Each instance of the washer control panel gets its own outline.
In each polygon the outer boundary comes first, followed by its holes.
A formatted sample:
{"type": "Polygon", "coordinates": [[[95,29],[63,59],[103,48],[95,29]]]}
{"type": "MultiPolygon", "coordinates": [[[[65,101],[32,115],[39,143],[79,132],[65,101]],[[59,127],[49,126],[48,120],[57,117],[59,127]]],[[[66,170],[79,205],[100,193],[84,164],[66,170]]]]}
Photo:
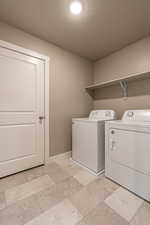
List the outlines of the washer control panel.
{"type": "Polygon", "coordinates": [[[115,113],[113,110],[94,110],[93,112],[92,110],[89,116],[89,120],[111,120],[115,119],[116,114],[115,113]]]}

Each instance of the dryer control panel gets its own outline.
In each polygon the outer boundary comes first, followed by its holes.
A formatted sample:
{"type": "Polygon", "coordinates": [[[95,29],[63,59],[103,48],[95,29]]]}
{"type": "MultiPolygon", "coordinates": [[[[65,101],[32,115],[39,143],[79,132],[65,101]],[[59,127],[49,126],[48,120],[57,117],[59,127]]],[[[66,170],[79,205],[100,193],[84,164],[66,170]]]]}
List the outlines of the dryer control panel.
{"type": "Polygon", "coordinates": [[[138,121],[141,122],[139,121],[144,122],[150,122],[150,110],[129,110],[125,112],[122,118],[123,121],[134,121],[132,122],[136,121],[134,122],[138,121]]]}

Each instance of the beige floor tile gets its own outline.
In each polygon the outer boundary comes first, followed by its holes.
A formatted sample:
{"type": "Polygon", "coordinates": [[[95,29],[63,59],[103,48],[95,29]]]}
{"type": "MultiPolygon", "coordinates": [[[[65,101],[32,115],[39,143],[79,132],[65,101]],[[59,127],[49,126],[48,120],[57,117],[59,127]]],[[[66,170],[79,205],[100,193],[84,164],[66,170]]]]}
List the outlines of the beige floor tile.
{"type": "Polygon", "coordinates": [[[66,167],[64,169],[70,176],[74,176],[81,171],[85,170],[84,169],[76,164],[73,163],[73,164],[66,167]]]}
{"type": "Polygon", "coordinates": [[[26,182],[31,181],[34,179],[39,178],[41,176],[42,176],[46,175],[45,170],[45,166],[38,166],[40,167],[36,167],[26,171],[24,171],[25,179],[26,177],[26,182]]]}
{"type": "Polygon", "coordinates": [[[81,220],[77,225],[128,225],[128,222],[122,218],[122,217],[118,215],[110,208],[107,205],[103,203],[99,205],[95,208],[95,209],[81,220]]]}
{"type": "MultiPolygon", "coordinates": [[[[40,215],[42,212],[41,208],[39,206],[39,202],[37,200],[35,195],[33,195],[29,197],[20,201],[19,201],[15,204],[17,209],[16,211],[19,211],[18,214],[21,218],[21,224],[24,224],[36,217],[40,215]]],[[[14,205],[10,205],[12,206],[8,206],[10,207],[14,207],[14,205]]]]}
{"type": "Polygon", "coordinates": [[[4,209],[6,206],[6,202],[4,192],[0,192],[0,210],[4,209]]]}
{"type": "Polygon", "coordinates": [[[36,199],[38,202],[38,204],[42,212],[47,210],[54,206],[55,205],[62,201],[66,198],[74,195],[79,191],[82,189],[82,185],[75,180],[75,179],[71,177],[69,178],[68,178],[64,181],[60,183],[56,184],[51,187],[46,189],[43,191],[39,192],[36,194],[35,195],[36,199]]]}
{"type": "Polygon", "coordinates": [[[141,208],[140,208],[135,216],[131,222],[130,225],[150,225],[150,203],[148,203],[144,202],[144,203],[141,208]]]}
{"type": "Polygon", "coordinates": [[[107,178],[104,176],[100,182],[101,184],[101,188],[104,188],[107,192],[112,193],[119,188],[120,188],[120,185],[119,185],[111,180],[107,178]]]}
{"type": "Polygon", "coordinates": [[[83,185],[87,185],[88,184],[94,180],[98,178],[97,177],[89,172],[85,170],[83,170],[81,171],[74,176],[74,178],[78,180],[78,182],[79,182],[83,185]]]}
{"type": "Polygon", "coordinates": [[[54,194],[53,190],[55,189],[49,188],[45,189],[44,188],[44,192],[43,190],[40,192],[39,192],[34,195],[36,199],[36,201],[39,207],[41,212],[43,212],[51,208],[57,204],[64,199],[63,196],[58,196],[55,194],[54,194]]]}
{"type": "Polygon", "coordinates": [[[20,201],[14,204],[9,206],[2,210],[0,210],[0,225],[22,225],[25,223],[26,223],[37,216],[41,213],[38,203],[35,198],[34,196],[30,196],[30,197],[20,201]]]}
{"type": "Polygon", "coordinates": [[[126,190],[121,187],[118,189],[111,195],[105,200],[105,203],[114,210],[121,216],[127,220],[128,222],[131,221],[131,220],[136,213],[139,208],[143,204],[143,200],[139,198],[130,192],[126,190]]]}
{"type": "Polygon", "coordinates": [[[40,177],[24,184],[18,186],[7,190],[5,192],[5,196],[7,204],[8,205],[12,204],[19,200],[24,199],[31,195],[36,193],[47,188],[48,187],[53,185],[54,183],[51,178],[47,175],[40,177]]]}
{"type": "MultiPolygon", "coordinates": [[[[83,221],[85,220],[81,220],[80,222],[75,225],[88,225],[88,224],[83,221]]],[[[91,224],[89,225],[94,225],[95,224],[91,224]]]]}
{"type": "Polygon", "coordinates": [[[38,217],[37,217],[25,225],[74,225],[79,221],[83,218],[82,217],[75,207],[72,205],[70,201],[66,199],[67,200],[65,200],[49,210],[45,212],[38,217]]]}
{"type": "Polygon", "coordinates": [[[41,176],[48,175],[52,178],[55,183],[57,183],[65,179],[70,176],[70,175],[53,160],[52,162],[47,165],[34,168],[30,170],[25,171],[24,174],[25,172],[25,177],[27,181],[30,181],[37,178],[41,176]]]}
{"type": "Polygon", "coordinates": [[[103,186],[103,179],[100,178],[95,180],[86,186],[80,191],[78,192],[70,198],[71,202],[73,203],[83,216],[87,215],[90,211],[94,209],[97,205],[105,200],[110,194],[110,192],[106,189],[103,186]]]}
{"type": "Polygon", "coordinates": [[[19,208],[14,205],[13,207],[8,207],[2,210],[0,210],[0,225],[22,225],[22,220],[20,210],[20,208],[19,208]]]}
{"type": "MultiPolygon", "coordinates": [[[[81,186],[76,180],[72,178],[69,178],[65,181],[61,182],[39,192],[29,197],[33,199],[33,202],[36,202],[36,204],[41,213],[42,213],[50,209],[62,201],[67,197],[73,195],[82,188],[82,184],[81,186]]],[[[37,210],[35,212],[31,210],[31,216],[29,212],[30,219],[32,216],[33,217],[37,210]]],[[[22,203],[22,201],[17,202],[20,203],[22,203]]],[[[28,212],[26,210],[26,212],[28,216],[28,212]]],[[[25,219],[26,217],[27,216],[23,217],[25,219]]],[[[28,222],[29,220],[29,219],[27,220],[28,222]]]]}
{"type": "Polygon", "coordinates": [[[84,169],[80,166],[79,166],[75,163],[69,158],[64,158],[66,159],[59,159],[53,160],[62,168],[71,176],[73,176],[82,170],[84,169]]]}
{"type": "Polygon", "coordinates": [[[54,162],[50,164],[45,166],[44,168],[45,172],[45,174],[48,174],[52,179],[55,183],[58,183],[64,180],[69,177],[71,176],[65,171],[65,170],[55,163],[54,162]]]}
{"type": "Polygon", "coordinates": [[[74,195],[83,188],[83,184],[82,186],[77,180],[72,177],[68,178],[60,183],[55,185],[51,188],[51,195],[56,198],[60,200],[64,199],[65,198],[69,198],[69,197],[74,195]]]}
{"type": "Polygon", "coordinates": [[[87,187],[89,192],[91,193],[94,192],[92,193],[96,192],[98,195],[100,189],[102,191],[100,192],[106,193],[105,196],[107,196],[112,193],[120,187],[120,186],[113,182],[107,179],[102,175],[100,176],[95,180],[87,185],[86,187],[87,187]]]}
{"type": "Polygon", "coordinates": [[[98,205],[99,201],[98,199],[93,199],[92,196],[89,195],[89,193],[85,187],[84,189],[83,189],[79,192],[73,196],[72,196],[70,200],[72,203],[78,210],[83,216],[87,215],[88,213],[98,205]]]}
{"type": "Polygon", "coordinates": [[[19,185],[24,184],[26,182],[26,178],[24,174],[24,172],[23,172],[13,175],[3,178],[0,178],[0,192],[4,191],[10,188],[15,187],[19,185]]]}

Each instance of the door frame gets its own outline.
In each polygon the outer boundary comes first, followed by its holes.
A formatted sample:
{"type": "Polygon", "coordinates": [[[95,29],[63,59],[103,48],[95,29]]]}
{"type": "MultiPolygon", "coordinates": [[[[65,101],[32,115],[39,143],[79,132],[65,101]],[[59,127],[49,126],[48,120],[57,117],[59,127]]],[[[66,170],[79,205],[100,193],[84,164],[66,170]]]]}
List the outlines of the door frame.
{"type": "Polygon", "coordinates": [[[43,61],[44,63],[44,100],[45,121],[44,132],[44,160],[45,164],[48,164],[50,160],[50,151],[49,146],[50,148],[49,137],[49,64],[50,58],[47,56],[43,55],[31,50],[15,45],[8,42],[6,42],[2,40],[0,40],[0,47],[10,50],[20,53],[25,54],[23,55],[31,56],[35,58],[37,58],[43,61]]]}

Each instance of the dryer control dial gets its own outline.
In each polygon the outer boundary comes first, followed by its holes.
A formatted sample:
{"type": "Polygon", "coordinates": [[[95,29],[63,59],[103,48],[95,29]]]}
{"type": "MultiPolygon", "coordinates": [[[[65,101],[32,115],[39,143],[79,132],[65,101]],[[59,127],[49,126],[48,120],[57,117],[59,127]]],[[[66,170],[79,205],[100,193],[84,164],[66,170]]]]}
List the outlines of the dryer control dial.
{"type": "Polygon", "coordinates": [[[134,115],[135,114],[131,111],[128,112],[128,117],[133,117],[134,115]]]}

